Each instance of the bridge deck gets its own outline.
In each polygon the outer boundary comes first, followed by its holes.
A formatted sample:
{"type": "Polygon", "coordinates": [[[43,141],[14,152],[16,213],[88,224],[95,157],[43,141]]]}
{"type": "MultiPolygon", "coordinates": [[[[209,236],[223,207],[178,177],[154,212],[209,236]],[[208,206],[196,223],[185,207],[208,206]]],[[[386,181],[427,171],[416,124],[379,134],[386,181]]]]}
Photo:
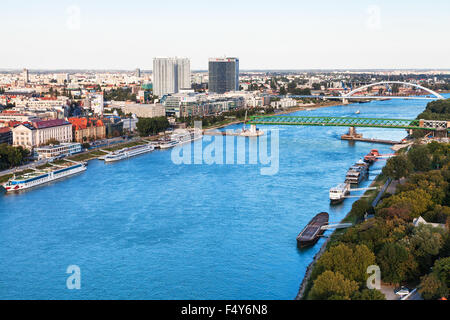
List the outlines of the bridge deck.
{"type": "Polygon", "coordinates": [[[300,116],[278,116],[252,116],[248,123],[250,124],[273,125],[296,125],[319,126],[334,126],[357,127],[365,127],[405,129],[419,129],[436,130],[436,128],[428,128],[420,127],[420,120],[398,119],[367,118],[355,117],[322,117],[300,116]]]}

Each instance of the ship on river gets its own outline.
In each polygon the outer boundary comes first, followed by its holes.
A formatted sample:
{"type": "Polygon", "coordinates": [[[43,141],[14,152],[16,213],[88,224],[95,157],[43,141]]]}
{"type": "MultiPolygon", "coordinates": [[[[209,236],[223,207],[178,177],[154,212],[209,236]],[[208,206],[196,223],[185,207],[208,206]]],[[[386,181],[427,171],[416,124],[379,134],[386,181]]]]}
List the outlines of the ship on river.
{"type": "Polygon", "coordinates": [[[321,235],[322,235],[324,231],[322,228],[323,226],[328,225],[329,215],[327,212],[321,212],[315,216],[299,234],[296,239],[297,241],[297,246],[300,248],[310,246],[316,243],[321,235]]]}
{"type": "Polygon", "coordinates": [[[66,177],[85,171],[87,168],[87,163],[83,162],[74,162],[74,164],[67,166],[55,165],[51,164],[52,168],[47,168],[40,170],[36,169],[32,172],[23,174],[19,176],[14,176],[1,186],[8,192],[20,191],[31,188],[66,177]],[[59,168],[55,170],[51,170],[54,168],[59,168]]]}
{"type": "Polygon", "coordinates": [[[329,197],[332,204],[336,204],[342,202],[345,198],[346,196],[350,194],[350,184],[348,183],[342,183],[330,189],[329,193],[329,197]]]}
{"type": "Polygon", "coordinates": [[[145,144],[147,145],[141,145],[135,146],[128,148],[124,148],[120,150],[110,153],[103,157],[104,162],[113,162],[128,158],[146,153],[153,151],[155,149],[153,145],[149,144],[145,144]]]}
{"type": "Polygon", "coordinates": [[[369,164],[364,162],[365,161],[361,160],[351,166],[347,172],[346,176],[345,183],[354,184],[358,184],[369,176],[369,164]]]}

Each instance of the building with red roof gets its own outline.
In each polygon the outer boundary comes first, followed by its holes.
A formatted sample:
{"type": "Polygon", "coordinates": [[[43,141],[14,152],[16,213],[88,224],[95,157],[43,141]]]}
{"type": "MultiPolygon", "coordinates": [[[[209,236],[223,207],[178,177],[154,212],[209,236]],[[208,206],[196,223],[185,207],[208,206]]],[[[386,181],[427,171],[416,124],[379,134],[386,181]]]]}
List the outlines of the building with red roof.
{"type": "Polygon", "coordinates": [[[40,120],[27,123],[22,123],[16,126],[12,129],[13,135],[13,146],[21,146],[25,148],[31,149],[38,146],[45,145],[51,140],[56,140],[61,143],[68,142],[72,142],[73,133],[72,132],[72,124],[69,122],[62,119],[54,119],[50,120],[40,120]]]}
{"type": "Polygon", "coordinates": [[[106,136],[106,128],[103,121],[101,119],[93,118],[79,117],[81,118],[69,118],[68,120],[72,125],[74,141],[83,143],[81,142],[91,141],[99,139],[104,139],[106,136]]]}

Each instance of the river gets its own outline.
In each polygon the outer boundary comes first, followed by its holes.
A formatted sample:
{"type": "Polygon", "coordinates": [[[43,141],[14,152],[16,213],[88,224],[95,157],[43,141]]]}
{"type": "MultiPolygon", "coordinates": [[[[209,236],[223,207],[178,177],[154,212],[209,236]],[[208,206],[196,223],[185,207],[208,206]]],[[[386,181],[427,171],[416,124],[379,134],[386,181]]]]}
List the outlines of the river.
{"type": "MultiPolygon", "coordinates": [[[[296,246],[296,236],[314,215],[321,211],[330,212],[330,222],[339,222],[349,210],[355,198],[347,199],[339,206],[329,206],[328,189],[343,181],[348,167],[375,147],[382,153],[391,153],[390,146],[360,142],[353,144],[340,140],[340,135],[348,130],[342,127],[261,126],[262,131],[279,128],[279,169],[275,175],[261,175],[263,165],[173,164],[170,150],[157,151],[113,164],[106,164],[98,160],[91,161],[85,173],[16,195],[0,195],[0,299],[294,299],[306,269],[322,243],[323,238],[313,247],[300,251],[296,246]],[[71,265],[79,266],[81,274],[81,290],[68,290],[66,268],[71,265]]],[[[369,117],[414,119],[425,107],[426,101],[391,100],[322,108],[310,111],[298,111],[296,115],[333,116],[355,116],[356,110],[360,110],[360,117],[369,117]]],[[[359,128],[364,137],[399,140],[405,136],[405,130],[359,128]]],[[[382,160],[373,166],[370,181],[384,164],[382,160]]],[[[237,129],[238,124],[226,129],[237,129]]]]}

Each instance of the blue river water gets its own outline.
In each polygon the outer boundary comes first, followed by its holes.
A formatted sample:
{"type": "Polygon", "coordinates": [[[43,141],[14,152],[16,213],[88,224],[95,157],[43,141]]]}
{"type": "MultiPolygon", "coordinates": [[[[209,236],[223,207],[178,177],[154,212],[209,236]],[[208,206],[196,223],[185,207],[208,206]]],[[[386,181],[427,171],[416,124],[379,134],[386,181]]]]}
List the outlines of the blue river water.
{"type": "MultiPolygon", "coordinates": [[[[330,212],[330,222],[339,222],[349,210],[356,198],[346,199],[342,205],[329,206],[328,189],[343,181],[347,168],[375,147],[382,153],[391,153],[390,146],[360,142],[353,144],[340,140],[340,135],[348,130],[342,127],[262,126],[261,130],[279,129],[279,169],[275,175],[261,175],[262,164],[177,164],[171,160],[171,150],[157,151],[113,164],[106,164],[98,160],[90,161],[87,172],[16,195],[0,195],[0,299],[294,299],[307,267],[324,240],[305,250],[296,249],[296,236],[314,215],[322,211],[330,212]],[[68,265],[78,265],[81,271],[81,290],[69,290],[66,286],[68,265]]],[[[350,116],[414,119],[425,107],[426,101],[390,100],[296,112],[297,115],[350,116]]],[[[407,134],[405,130],[359,128],[358,132],[367,137],[400,140],[407,134]]],[[[373,166],[370,181],[383,165],[382,161],[373,166]]],[[[226,129],[236,129],[241,126],[231,126],[226,129]]],[[[205,147],[212,142],[202,141],[205,147]]]]}

